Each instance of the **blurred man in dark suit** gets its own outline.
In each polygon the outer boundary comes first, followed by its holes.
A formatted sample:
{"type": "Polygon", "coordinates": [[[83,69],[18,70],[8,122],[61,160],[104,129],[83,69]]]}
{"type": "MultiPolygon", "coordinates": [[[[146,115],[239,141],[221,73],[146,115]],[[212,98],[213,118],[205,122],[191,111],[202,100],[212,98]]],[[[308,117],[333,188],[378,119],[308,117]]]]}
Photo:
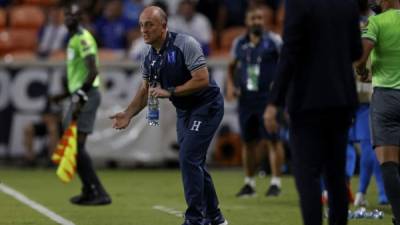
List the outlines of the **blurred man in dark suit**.
{"type": "Polygon", "coordinates": [[[320,191],[320,175],[325,176],[329,197],[329,225],[347,225],[348,199],[346,190],[345,175],[346,146],[348,132],[357,104],[357,96],[353,71],[352,63],[361,57],[362,51],[359,24],[359,14],[356,1],[340,0],[320,0],[316,1],[306,0],[286,0],[286,9],[283,39],[284,43],[274,85],[271,92],[271,98],[264,115],[265,124],[268,131],[272,132],[277,129],[276,117],[277,107],[287,106],[290,117],[290,138],[292,146],[296,184],[299,193],[304,225],[322,225],[322,211],[320,191]]]}

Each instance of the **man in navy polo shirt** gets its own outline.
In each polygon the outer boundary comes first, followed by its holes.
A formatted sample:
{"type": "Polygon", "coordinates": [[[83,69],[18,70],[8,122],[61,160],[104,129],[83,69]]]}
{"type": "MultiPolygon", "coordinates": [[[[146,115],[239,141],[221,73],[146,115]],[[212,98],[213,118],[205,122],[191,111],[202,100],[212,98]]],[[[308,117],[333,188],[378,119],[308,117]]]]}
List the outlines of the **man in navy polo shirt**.
{"type": "Polygon", "coordinates": [[[277,133],[268,133],[265,128],[263,122],[263,114],[268,100],[270,88],[272,84],[279,55],[280,46],[282,42],[279,36],[270,32],[263,31],[264,21],[263,12],[260,7],[252,7],[247,10],[246,15],[246,25],[248,29],[247,33],[236,38],[232,47],[232,60],[230,64],[227,79],[226,97],[229,102],[238,96],[238,111],[242,138],[245,144],[242,152],[243,156],[243,165],[245,172],[245,176],[244,185],[236,195],[238,197],[250,197],[256,194],[255,188],[256,184],[254,177],[257,169],[257,149],[266,146],[269,151],[269,158],[272,177],[269,189],[266,193],[266,196],[279,196],[281,189],[281,183],[280,178],[282,165],[284,160],[284,149],[277,133]]]}
{"type": "Polygon", "coordinates": [[[218,206],[218,200],[211,177],[206,168],[205,164],[207,150],[214,134],[220,123],[223,116],[223,98],[217,85],[209,76],[206,62],[199,43],[193,38],[186,35],[168,32],[166,14],[159,7],[151,6],[144,9],[140,17],[140,28],[145,42],[151,46],[143,62],[143,82],[136,95],[125,111],[118,113],[111,117],[113,121],[113,127],[117,129],[125,129],[129,124],[130,120],[142,110],[147,104],[147,99],[149,95],[161,98],[169,98],[176,108],[177,114],[177,134],[180,147],[180,162],[186,202],[188,207],[185,213],[184,225],[228,225],[218,206]],[[152,82],[156,82],[160,85],[149,87],[152,82]]]}

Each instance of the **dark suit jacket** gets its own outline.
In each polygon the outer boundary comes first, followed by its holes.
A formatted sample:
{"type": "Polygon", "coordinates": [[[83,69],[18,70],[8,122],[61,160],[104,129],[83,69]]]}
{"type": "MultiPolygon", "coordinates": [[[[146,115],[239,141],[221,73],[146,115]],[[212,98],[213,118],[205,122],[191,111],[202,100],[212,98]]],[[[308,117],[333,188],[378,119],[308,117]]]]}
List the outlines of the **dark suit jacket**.
{"type": "Polygon", "coordinates": [[[359,25],[359,14],[357,5],[355,0],[285,0],[286,8],[283,38],[284,43],[279,61],[276,78],[271,93],[270,103],[280,106],[287,105],[290,114],[324,110],[332,108],[354,108],[358,105],[355,82],[352,65],[353,62],[361,57],[362,49],[359,25]]]}

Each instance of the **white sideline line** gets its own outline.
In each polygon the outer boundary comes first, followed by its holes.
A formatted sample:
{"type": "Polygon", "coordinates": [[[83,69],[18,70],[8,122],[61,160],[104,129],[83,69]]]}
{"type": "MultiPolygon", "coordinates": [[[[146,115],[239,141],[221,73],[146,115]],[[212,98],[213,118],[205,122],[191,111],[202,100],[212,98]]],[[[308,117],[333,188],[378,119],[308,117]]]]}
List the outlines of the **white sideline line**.
{"type": "Polygon", "coordinates": [[[153,209],[161,211],[171,215],[173,215],[180,218],[183,218],[183,214],[182,212],[175,209],[166,207],[161,205],[156,205],[152,207],[153,209]]]}
{"type": "Polygon", "coordinates": [[[52,220],[59,224],[64,225],[75,225],[74,223],[64,218],[48,209],[40,204],[35,202],[24,195],[4,184],[0,183],[0,191],[16,199],[26,205],[37,211],[42,214],[48,217],[52,220]]]}

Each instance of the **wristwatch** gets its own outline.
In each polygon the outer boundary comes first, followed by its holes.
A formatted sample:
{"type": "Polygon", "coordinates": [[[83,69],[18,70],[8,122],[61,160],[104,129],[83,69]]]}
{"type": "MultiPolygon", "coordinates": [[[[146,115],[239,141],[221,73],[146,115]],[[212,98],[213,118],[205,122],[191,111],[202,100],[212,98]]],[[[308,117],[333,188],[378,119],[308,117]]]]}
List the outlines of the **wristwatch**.
{"type": "Polygon", "coordinates": [[[175,91],[176,87],[168,87],[167,90],[170,94],[172,97],[175,93],[175,91]]]}

